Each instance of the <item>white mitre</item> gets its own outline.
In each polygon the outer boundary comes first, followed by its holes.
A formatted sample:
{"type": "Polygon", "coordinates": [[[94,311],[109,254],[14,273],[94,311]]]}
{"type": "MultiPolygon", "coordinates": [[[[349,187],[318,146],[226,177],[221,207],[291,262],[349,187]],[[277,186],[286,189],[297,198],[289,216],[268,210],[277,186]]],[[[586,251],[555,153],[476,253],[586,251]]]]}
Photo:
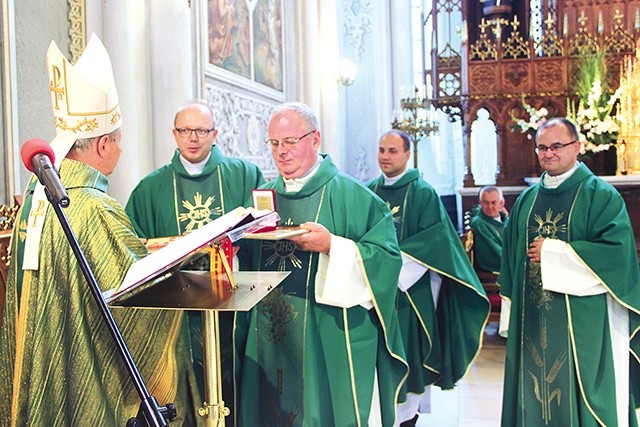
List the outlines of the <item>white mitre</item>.
{"type": "MultiPolygon", "coordinates": [[[[72,65],[61,52],[55,42],[51,42],[47,53],[48,71],[56,137],[50,142],[55,154],[55,166],[58,168],[77,139],[91,138],[107,134],[119,128],[122,123],[121,113],[110,60],[107,50],[96,35],[92,34],[88,43],[76,64],[72,65]]],[[[23,270],[38,270],[38,256],[44,218],[49,205],[42,185],[38,183],[34,192],[27,228],[23,265],[23,270]]]]}

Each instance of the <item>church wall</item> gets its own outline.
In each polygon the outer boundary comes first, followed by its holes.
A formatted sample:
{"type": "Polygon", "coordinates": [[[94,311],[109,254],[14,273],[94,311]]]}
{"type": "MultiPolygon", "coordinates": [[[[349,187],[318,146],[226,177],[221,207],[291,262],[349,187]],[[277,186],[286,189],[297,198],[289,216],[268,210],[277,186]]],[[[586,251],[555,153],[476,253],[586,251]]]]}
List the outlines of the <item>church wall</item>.
{"type": "MultiPolygon", "coordinates": [[[[22,0],[13,2],[14,13],[15,59],[15,97],[13,105],[3,107],[16,109],[17,121],[14,125],[14,139],[12,143],[14,152],[14,162],[20,163],[19,150],[22,144],[30,138],[41,138],[49,140],[55,136],[46,66],[46,52],[51,40],[55,40],[62,51],[68,51],[69,42],[67,18],[68,8],[66,2],[51,2],[43,0],[22,0]]],[[[20,194],[24,189],[30,174],[23,166],[13,168],[18,173],[14,178],[13,194],[20,194]]],[[[3,79],[8,78],[3,71],[3,79]]],[[[3,171],[5,177],[9,171],[3,171]]],[[[3,203],[11,201],[6,199],[3,203]]]]}

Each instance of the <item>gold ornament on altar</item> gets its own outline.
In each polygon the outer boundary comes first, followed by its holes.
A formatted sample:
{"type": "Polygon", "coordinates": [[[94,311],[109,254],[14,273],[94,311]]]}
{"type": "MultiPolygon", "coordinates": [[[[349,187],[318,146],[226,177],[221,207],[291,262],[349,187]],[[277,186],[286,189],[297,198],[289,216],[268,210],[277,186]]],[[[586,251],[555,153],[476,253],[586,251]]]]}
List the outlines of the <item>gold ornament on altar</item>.
{"type": "Polygon", "coordinates": [[[402,97],[400,101],[401,111],[393,111],[392,128],[400,130],[406,133],[409,137],[413,146],[413,158],[414,168],[418,168],[418,149],[417,142],[438,131],[438,124],[427,116],[433,113],[431,105],[424,96],[424,89],[420,90],[418,87],[414,87],[413,93],[414,97],[402,97]]]}
{"type": "Polygon", "coordinates": [[[620,129],[617,148],[617,174],[623,175],[630,174],[640,174],[640,66],[637,65],[640,58],[640,44],[636,48],[635,58],[630,55],[624,59],[621,66],[620,83],[621,93],[620,102],[618,110],[618,119],[620,122],[620,129]]]}

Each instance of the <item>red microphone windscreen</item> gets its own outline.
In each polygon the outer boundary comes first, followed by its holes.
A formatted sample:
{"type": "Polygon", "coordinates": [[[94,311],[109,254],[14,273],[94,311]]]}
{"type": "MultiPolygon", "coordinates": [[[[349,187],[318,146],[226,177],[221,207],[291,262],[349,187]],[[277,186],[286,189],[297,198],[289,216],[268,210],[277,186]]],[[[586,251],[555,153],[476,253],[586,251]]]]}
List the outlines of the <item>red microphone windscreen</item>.
{"type": "Polygon", "coordinates": [[[32,161],[33,156],[37,154],[46,154],[50,159],[53,164],[55,160],[55,155],[53,149],[47,141],[36,138],[27,140],[22,146],[21,149],[21,157],[24,165],[29,171],[34,172],[32,161]]]}

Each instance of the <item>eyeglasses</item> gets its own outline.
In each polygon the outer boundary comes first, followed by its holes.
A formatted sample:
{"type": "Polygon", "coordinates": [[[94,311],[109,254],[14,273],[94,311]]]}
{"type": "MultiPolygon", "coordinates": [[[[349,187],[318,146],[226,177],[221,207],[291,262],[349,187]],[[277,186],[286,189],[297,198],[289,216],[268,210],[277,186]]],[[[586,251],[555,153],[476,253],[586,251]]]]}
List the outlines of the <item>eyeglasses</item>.
{"type": "Polygon", "coordinates": [[[311,131],[298,138],[290,137],[285,138],[281,141],[274,139],[269,139],[265,141],[265,145],[270,145],[273,150],[276,150],[280,144],[283,148],[290,149],[294,147],[297,144],[304,138],[316,132],[316,129],[311,131]]]}
{"type": "Polygon", "coordinates": [[[566,143],[555,143],[548,147],[548,146],[543,145],[539,145],[534,149],[537,155],[538,154],[544,154],[548,151],[556,152],[561,150],[565,147],[575,143],[579,141],[577,140],[573,140],[573,141],[566,143]]]}
{"type": "Polygon", "coordinates": [[[208,136],[211,132],[215,130],[215,128],[207,129],[203,129],[177,128],[176,126],[175,130],[180,136],[184,138],[190,136],[192,132],[196,132],[195,133],[198,138],[204,138],[208,136]]]}

